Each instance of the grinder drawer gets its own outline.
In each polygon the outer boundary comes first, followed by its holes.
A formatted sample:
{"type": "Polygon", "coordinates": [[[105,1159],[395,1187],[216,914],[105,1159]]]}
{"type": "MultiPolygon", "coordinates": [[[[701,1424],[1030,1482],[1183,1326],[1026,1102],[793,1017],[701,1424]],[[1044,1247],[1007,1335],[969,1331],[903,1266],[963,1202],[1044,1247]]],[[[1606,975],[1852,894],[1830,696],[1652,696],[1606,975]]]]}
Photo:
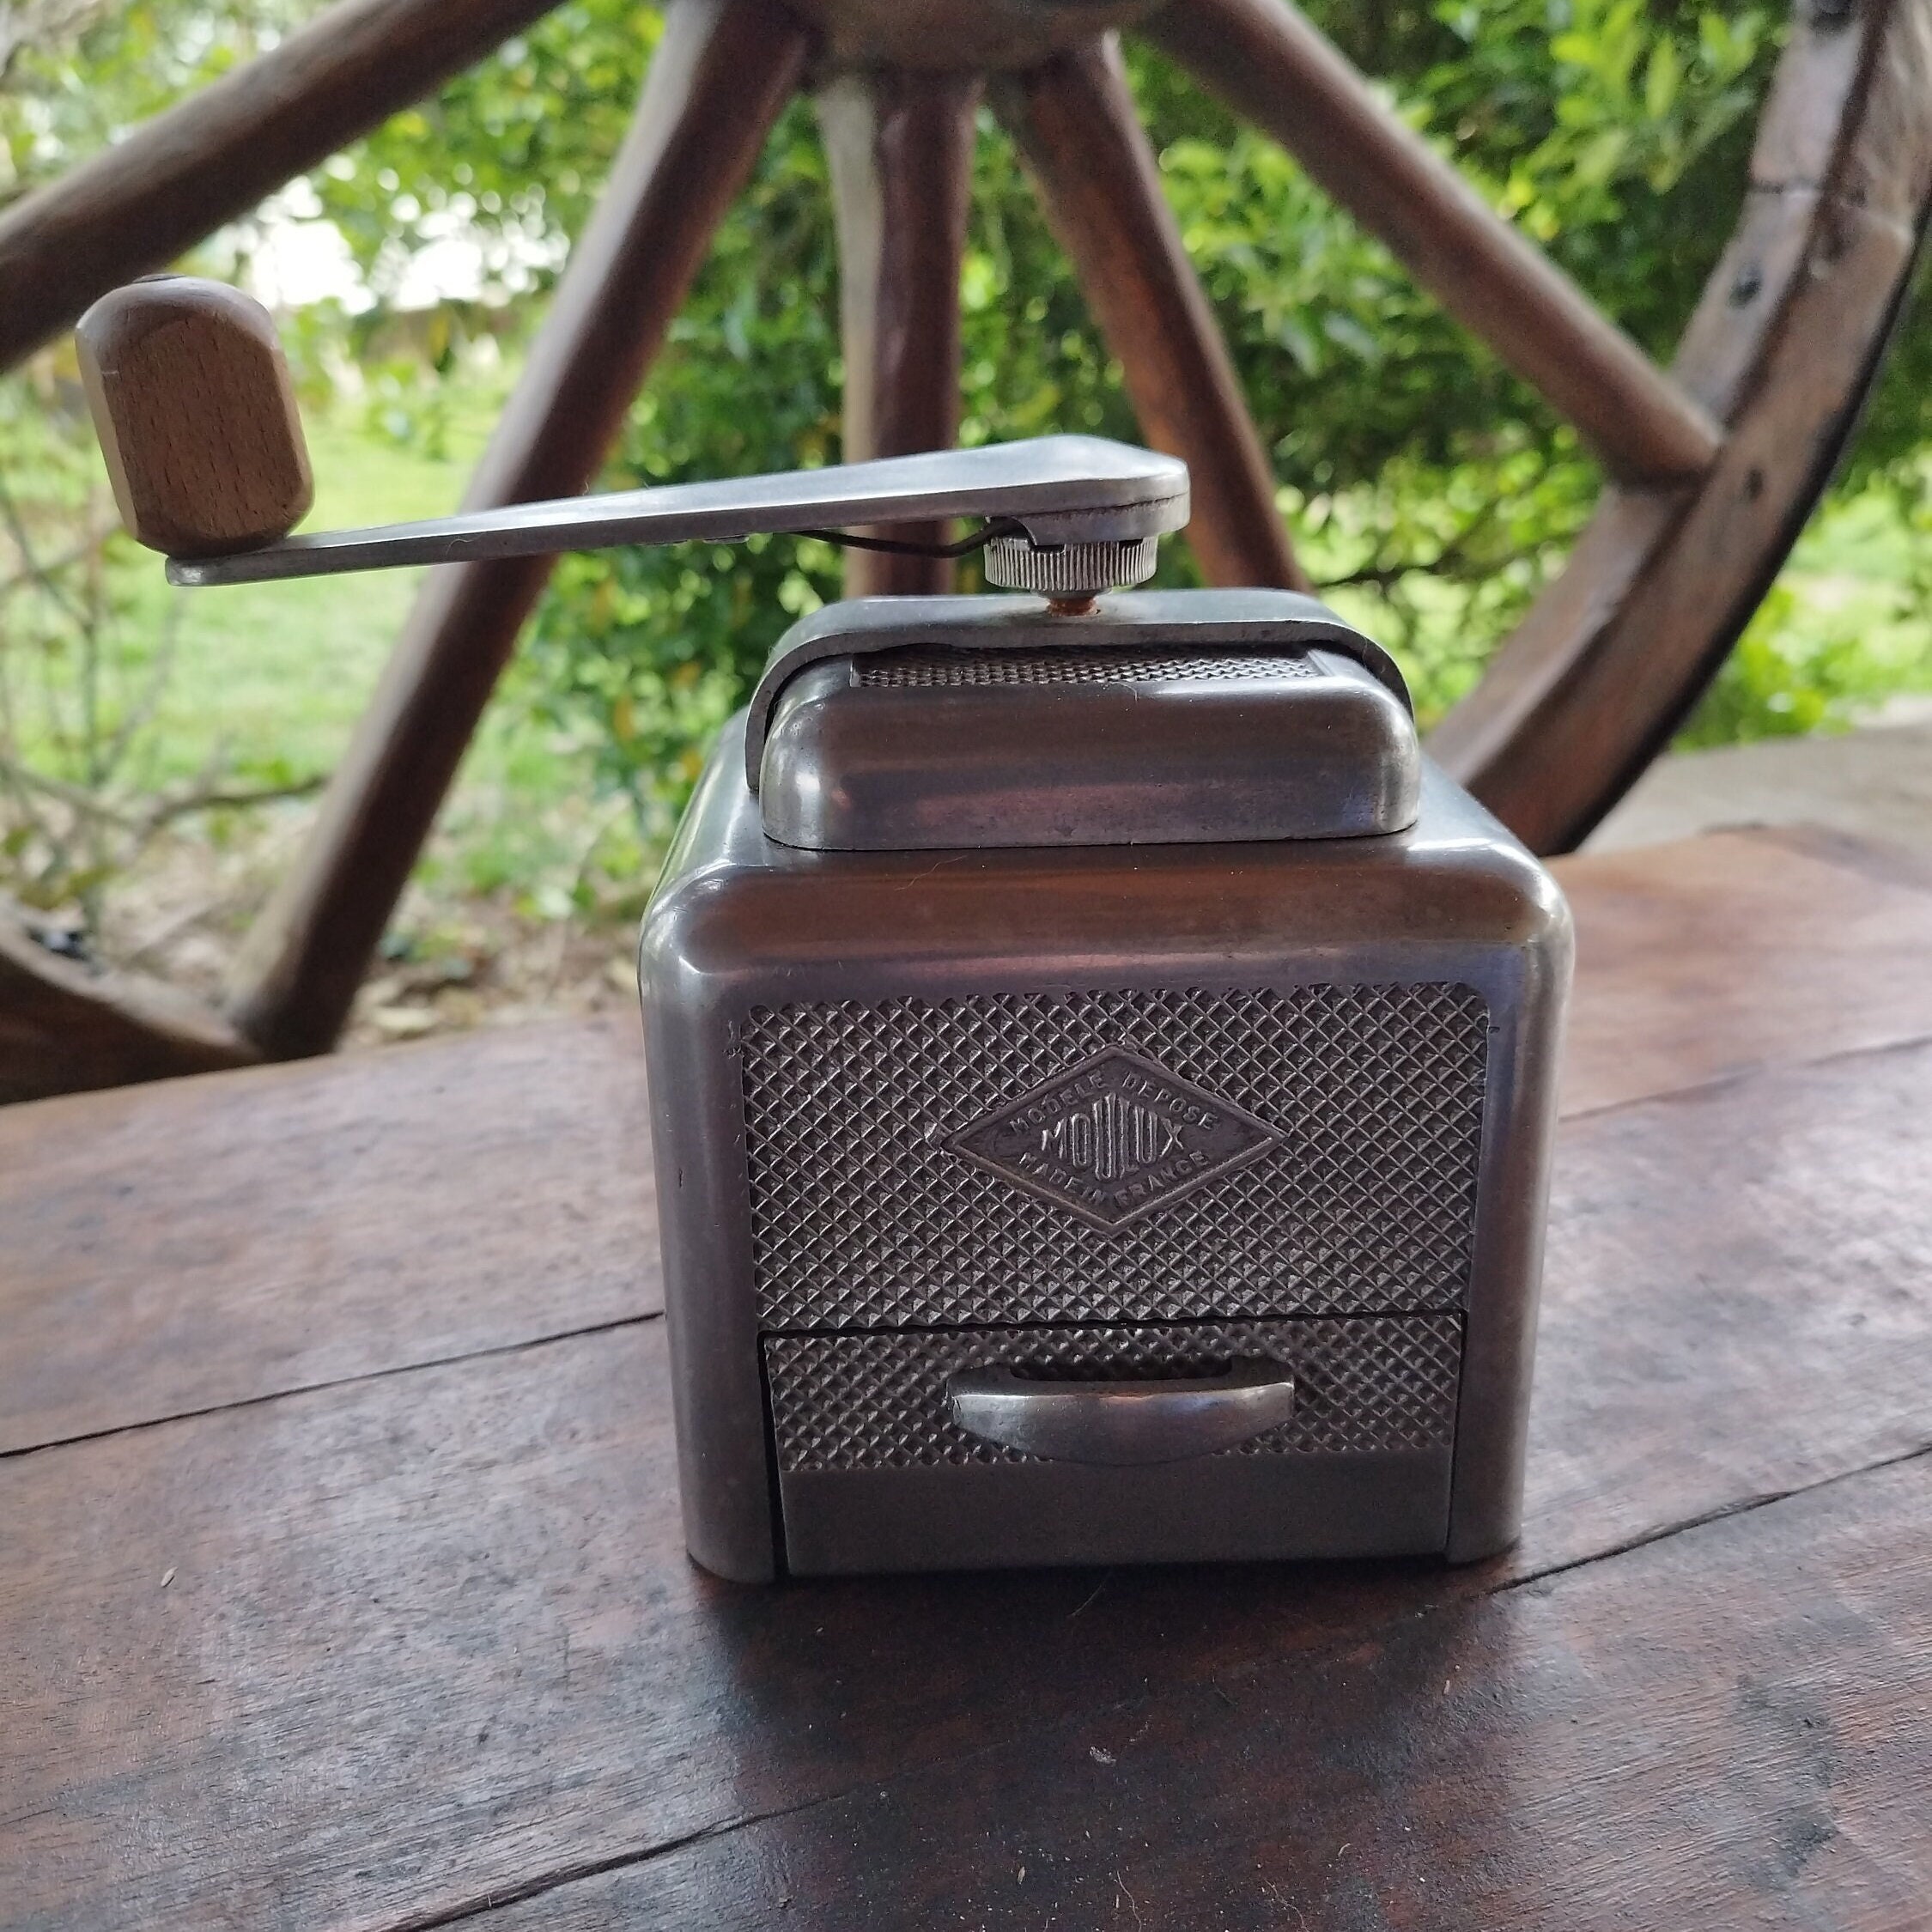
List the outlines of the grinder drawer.
{"type": "Polygon", "coordinates": [[[1421,1553],[1443,1548],[1462,1340],[1461,1316],[1448,1314],[1109,1326],[766,1335],[762,1347],[788,1566],[796,1573],[1057,1562],[1421,1553]]]}

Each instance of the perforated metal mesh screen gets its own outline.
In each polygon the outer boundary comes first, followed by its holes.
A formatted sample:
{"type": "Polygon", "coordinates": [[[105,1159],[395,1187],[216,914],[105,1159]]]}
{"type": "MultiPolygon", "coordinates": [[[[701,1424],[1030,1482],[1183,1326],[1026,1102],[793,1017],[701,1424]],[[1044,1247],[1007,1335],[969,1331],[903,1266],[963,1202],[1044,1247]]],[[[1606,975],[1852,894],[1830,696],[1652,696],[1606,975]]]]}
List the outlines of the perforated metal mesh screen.
{"type": "Polygon", "coordinates": [[[1115,991],[936,1002],[795,1005],[754,1012],[739,1032],[756,1291],[766,1330],[1157,1321],[1190,1317],[1447,1310],[1461,1305],[1469,1271],[1486,1064],[1487,1009],[1473,988],[1434,985],[1316,987],[1274,991],[1115,991]],[[1137,1053],[1207,1094],[1249,1110],[1282,1136],[1268,1153],[1120,1228],[1099,1228],[962,1159],[947,1139],[1066,1068],[1115,1047],[1137,1053]]]}
{"type": "Polygon", "coordinates": [[[1212,656],[1099,649],[1024,651],[929,649],[911,647],[863,656],[855,664],[861,685],[936,688],[1036,685],[1061,683],[1145,683],[1185,677],[1196,682],[1248,682],[1321,676],[1320,668],[1302,654],[1229,653],[1212,656]]]}

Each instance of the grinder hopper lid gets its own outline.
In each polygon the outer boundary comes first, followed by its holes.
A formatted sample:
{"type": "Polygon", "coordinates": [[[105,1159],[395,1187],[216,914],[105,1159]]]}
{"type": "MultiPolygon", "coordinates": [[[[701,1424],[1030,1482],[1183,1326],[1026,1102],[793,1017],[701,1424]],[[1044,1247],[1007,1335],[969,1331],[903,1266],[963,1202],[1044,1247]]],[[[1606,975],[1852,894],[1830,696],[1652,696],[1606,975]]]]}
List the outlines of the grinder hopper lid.
{"type": "Polygon", "coordinates": [[[1314,599],[1282,591],[1123,592],[1070,617],[1030,597],[878,598],[829,606],[796,624],[778,646],[751,701],[746,737],[747,775],[769,838],[806,849],[867,851],[1341,839],[1399,833],[1415,821],[1421,758],[1406,688],[1388,654],[1314,599]]]}

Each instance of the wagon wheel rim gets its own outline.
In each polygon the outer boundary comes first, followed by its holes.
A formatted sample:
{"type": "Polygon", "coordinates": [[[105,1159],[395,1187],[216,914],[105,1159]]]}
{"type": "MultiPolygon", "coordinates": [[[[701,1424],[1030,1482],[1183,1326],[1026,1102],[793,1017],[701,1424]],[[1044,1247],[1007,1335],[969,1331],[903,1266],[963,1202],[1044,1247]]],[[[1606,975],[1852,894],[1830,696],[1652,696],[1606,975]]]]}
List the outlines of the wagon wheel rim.
{"type": "MultiPolygon", "coordinates": [[[[839,219],[851,455],[885,454],[951,442],[957,421],[958,295],[974,112],[982,84],[1022,149],[1151,441],[1187,457],[1196,475],[1195,554],[1209,581],[1306,585],[1274,505],[1274,476],[1167,204],[1121,70],[1112,27],[1126,21],[1262,132],[1285,140],[1313,176],[1595,446],[1611,479],[1567,562],[1431,740],[1435,756],[1537,851],[1572,848],[1643,770],[1719,666],[1823,490],[1881,358],[1932,204],[1932,0],[1818,0],[1795,22],[1759,121],[1742,215],[1667,371],[1658,368],[1388,112],[1286,0],[1187,0],[1157,11],[1127,0],[989,0],[965,53],[991,73],[919,67],[927,0],[898,9],[856,0],[674,0],[634,126],[469,499],[501,501],[584,488],[602,460],[714,228],[784,104],[829,46],[831,72],[815,78],[839,219]]],[[[228,1020],[242,1048],[276,1058],[331,1045],[483,703],[547,572],[470,566],[427,591],[331,792],[310,850],[257,929],[228,1020]]],[[[526,0],[434,9],[425,0],[349,0],[255,66],[337,33],[364,63],[359,96],[334,68],[312,87],[315,112],[248,169],[233,167],[251,133],[231,76],[204,179],[195,234],[182,228],[179,181],[143,181],[143,134],[0,217],[0,280],[44,294],[0,331],[0,362],[14,359],[109,286],[154,266],[373,125],[545,10],[526,0]],[[49,235],[64,216],[83,231],[57,266],[49,235]]],[[[860,556],[848,579],[856,592],[939,588],[940,565],[860,556]]]]}

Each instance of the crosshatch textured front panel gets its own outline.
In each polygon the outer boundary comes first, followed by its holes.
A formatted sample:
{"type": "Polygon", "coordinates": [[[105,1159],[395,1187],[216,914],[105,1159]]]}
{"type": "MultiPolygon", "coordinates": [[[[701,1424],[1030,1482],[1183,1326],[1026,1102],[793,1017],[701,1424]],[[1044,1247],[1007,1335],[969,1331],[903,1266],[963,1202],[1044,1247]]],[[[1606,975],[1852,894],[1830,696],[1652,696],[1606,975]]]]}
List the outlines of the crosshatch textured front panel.
{"type": "MultiPolygon", "coordinates": [[[[739,1030],[756,1295],[767,1331],[1449,1309],[1461,1305],[1471,1257],[1487,1052],[1487,1008],[1472,987],[1430,983],[1212,991],[1179,988],[755,1009],[739,1030]],[[971,1158],[952,1144],[1091,1060],[1133,1054],[1180,1086],[1246,1112],[1275,1137],[1262,1151],[1108,1226],[971,1158]]],[[[1049,1151],[1078,1157],[1061,1118],[1040,1131],[1063,1135],[1049,1151]]]]}
{"type": "Polygon", "coordinates": [[[963,1331],[770,1336],[763,1341],[779,1466],[784,1472],[1035,1460],[967,1434],[950,1420],[946,1384],[958,1370],[987,1365],[1042,1369],[1061,1379],[1159,1371],[1205,1374],[1232,1359],[1267,1358],[1291,1368],[1297,1386],[1291,1420],[1222,1455],[1332,1454],[1448,1446],[1453,1437],[1461,1346],[1461,1317],[1449,1315],[1022,1331],[995,1337],[963,1331]]]}
{"type": "Polygon", "coordinates": [[[860,683],[872,687],[959,688],[1075,683],[1149,683],[1184,678],[1192,682],[1241,683],[1321,676],[1321,668],[1304,654],[1261,653],[1208,655],[1111,649],[1056,649],[1049,651],[925,649],[917,647],[871,654],[857,660],[860,683]]]}

